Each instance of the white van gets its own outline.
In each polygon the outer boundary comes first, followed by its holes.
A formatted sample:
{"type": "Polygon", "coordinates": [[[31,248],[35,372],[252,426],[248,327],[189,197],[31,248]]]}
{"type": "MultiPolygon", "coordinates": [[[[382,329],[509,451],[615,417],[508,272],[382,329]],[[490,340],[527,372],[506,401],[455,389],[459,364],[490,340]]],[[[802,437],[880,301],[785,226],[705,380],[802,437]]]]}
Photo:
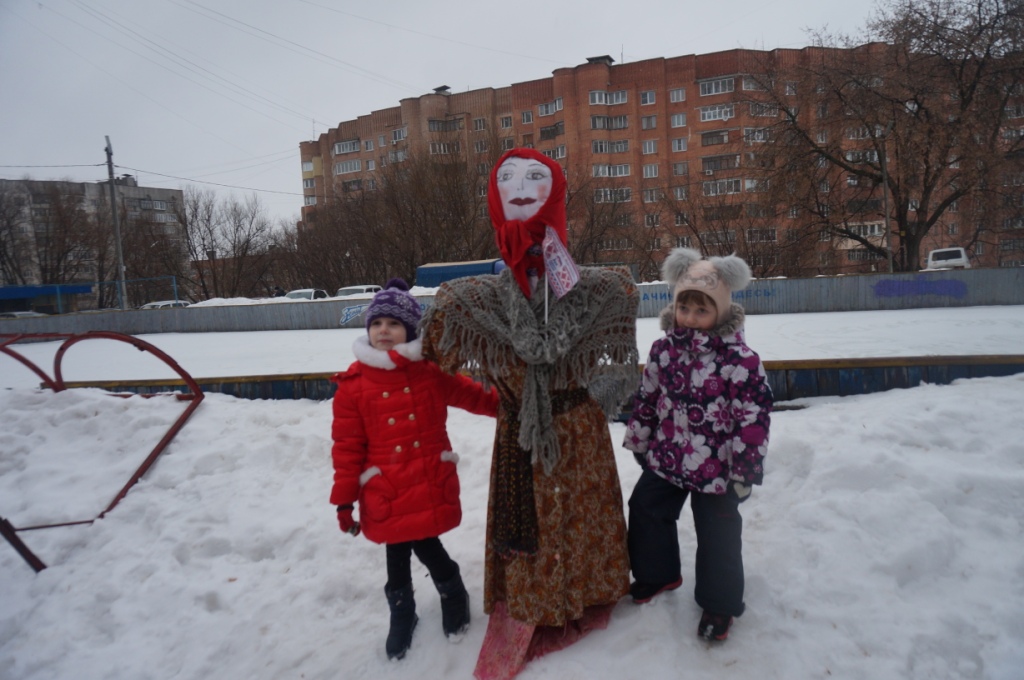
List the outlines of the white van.
{"type": "Polygon", "coordinates": [[[966,269],[971,267],[969,258],[964,248],[958,247],[938,249],[930,251],[927,258],[926,269],[955,269],[959,268],[966,269]]]}

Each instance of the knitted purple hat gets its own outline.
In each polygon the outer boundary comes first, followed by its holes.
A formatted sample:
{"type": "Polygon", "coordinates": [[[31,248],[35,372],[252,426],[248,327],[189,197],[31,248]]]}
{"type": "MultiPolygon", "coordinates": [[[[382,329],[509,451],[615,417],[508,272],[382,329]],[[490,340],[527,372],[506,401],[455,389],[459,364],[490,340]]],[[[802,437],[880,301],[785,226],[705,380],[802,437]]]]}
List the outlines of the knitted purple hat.
{"type": "Polygon", "coordinates": [[[366,327],[367,331],[374,320],[381,317],[389,317],[401,321],[407,332],[406,342],[411,341],[417,337],[417,326],[421,317],[421,308],[419,303],[409,292],[409,285],[402,278],[395,278],[388,281],[384,288],[376,294],[366,310],[366,327]]]}

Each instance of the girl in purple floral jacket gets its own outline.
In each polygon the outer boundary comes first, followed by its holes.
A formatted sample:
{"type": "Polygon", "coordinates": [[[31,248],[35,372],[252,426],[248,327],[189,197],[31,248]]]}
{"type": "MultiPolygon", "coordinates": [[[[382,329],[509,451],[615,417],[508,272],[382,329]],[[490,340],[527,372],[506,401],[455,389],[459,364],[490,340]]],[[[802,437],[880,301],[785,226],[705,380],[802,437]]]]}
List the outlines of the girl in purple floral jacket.
{"type": "Polygon", "coordinates": [[[661,272],[673,293],[673,303],[660,314],[665,336],[653,343],[628,425],[624,446],[633,452],[644,470],[629,500],[628,546],[635,581],[630,590],[635,603],[649,602],[658,593],[680,587],[682,580],[676,522],[689,495],[697,539],[695,599],[703,611],[697,634],[709,640],[726,640],[733,618],[743,614],[742,520],[737,506],[749,497],[752,485],[761,485],[768,442],[772,396],[760,358],[744,343],[744,308],[731,302],[731,292],[745,288],[751,277],[748,265],[737,256],[702,258],[696,250],[676,248],[665,261],[661,272]]]}

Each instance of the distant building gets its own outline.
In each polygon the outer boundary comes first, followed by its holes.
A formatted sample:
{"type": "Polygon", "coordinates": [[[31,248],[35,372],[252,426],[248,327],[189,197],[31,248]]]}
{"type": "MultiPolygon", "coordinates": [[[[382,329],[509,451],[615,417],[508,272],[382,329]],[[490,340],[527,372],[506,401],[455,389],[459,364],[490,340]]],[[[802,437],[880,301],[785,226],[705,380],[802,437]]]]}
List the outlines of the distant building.
{"type": "MultiPolygon", "coordinates": [[[[556,69],[549,78],[453,94],[445,85],[423,96],[402,99],[398,105],[343,122],[300,147],[304,194],[303,221],[308,224],[325,203],[376,187],[375,173],[388,164],[400,163],[412,154],[462,154],[484,181],[495,151],[530,146],[561,162],[578,187],[586,180],[594,202],[624,203],[633,216],[628,218],[649,228],[648,249],[663,254],[676,245],[736,247],[764,272],[779,262],[780,246],[801,239],[813,257],[796,272],[872,271],[886,264],[853,239],[832,239],[823,229],[821,238],[807,210],[784,204],[778,193],[766,207],[768,162],[762,151],[780,128],[780,106],[768,102],[763,75],[769,65],[778,74],[822,58],[821,47],[765,51],[736,49],[717,53],[652,59],[617,65],[609,56],[593,57],[577,67],[556,69]],[[695,213],[703,226],[693,228],[695,213]]],[[[812,185],[821,207],[814,220],[842,219],[842,225],[880,245],[885,235],[882,190],[850,176],[835,174],[812,185]],[[841,206],[847,214],[838,217],[833,206],[841,206]]],[[[966,245],[978,266],[1014,264],[1024,256],[994,240],[987,244],[973,239],[974,225],[959,223],[966,213],[955,205],[922,243],[922,259],[930,248],[966,245]]],[[[878,162],[861,135],[834,111],[829,127],[817,133],[866,162],[878,162]]],[[[777,83],[805,120],[821,115],[813,83],[777,83]]],[[[625,249],[627,239],[603,240],[604,261],[630,260],[615,251],[625,249]]],[[[875,43],[858,49],[867,51],[888,48],[875,43]]]]}
{"type": "MultiPolygon", "coordinates": [[[[112,281],[116,279],[115,257],[109,182],[84,182],[25,180],[0,180],[0,286],[62,285],[92,283],[102,280],[112,281]]],[[[175,238],[180,234],[179,213],[183,206],[183,192],[177,189],[139,187],[134,176],[126,175],[114,179],[120,208],[122,242],[131,237],[135,228],[144,223],[175,238]]],[[[28,306],[27,302],[13,303],[22,306],[28,306]]]]}

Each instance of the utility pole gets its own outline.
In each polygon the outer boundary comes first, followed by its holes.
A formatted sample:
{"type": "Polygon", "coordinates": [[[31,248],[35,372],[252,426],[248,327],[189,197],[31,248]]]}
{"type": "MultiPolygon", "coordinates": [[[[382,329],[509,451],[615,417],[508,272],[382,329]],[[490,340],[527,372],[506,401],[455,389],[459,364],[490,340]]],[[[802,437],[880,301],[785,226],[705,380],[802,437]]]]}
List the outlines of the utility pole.
{"type": "Polygon", "coordinates": [[[106,152],[110,190],[110,201],[114,227],[116,251],[118,267],[117,276],[119,295],[120,309],[125,311],[126,305],[125,269],[123,258],[117,201],[112,158],[112,147],[109,136],[105,136],[106,144],[105,152],[106,152]]]}
{"type": "Polygon", "coordinates": [[[887,142],[894,125],[895,120],[890,120],[885,130],[881,145],[880,146],[881,151],[880,162],[882,174],[882,180],[885,242],[887,254],[889,274],[894,272],[893,256],[890,227],[889,198],[888,176],[887,167],[887,142]]]}

